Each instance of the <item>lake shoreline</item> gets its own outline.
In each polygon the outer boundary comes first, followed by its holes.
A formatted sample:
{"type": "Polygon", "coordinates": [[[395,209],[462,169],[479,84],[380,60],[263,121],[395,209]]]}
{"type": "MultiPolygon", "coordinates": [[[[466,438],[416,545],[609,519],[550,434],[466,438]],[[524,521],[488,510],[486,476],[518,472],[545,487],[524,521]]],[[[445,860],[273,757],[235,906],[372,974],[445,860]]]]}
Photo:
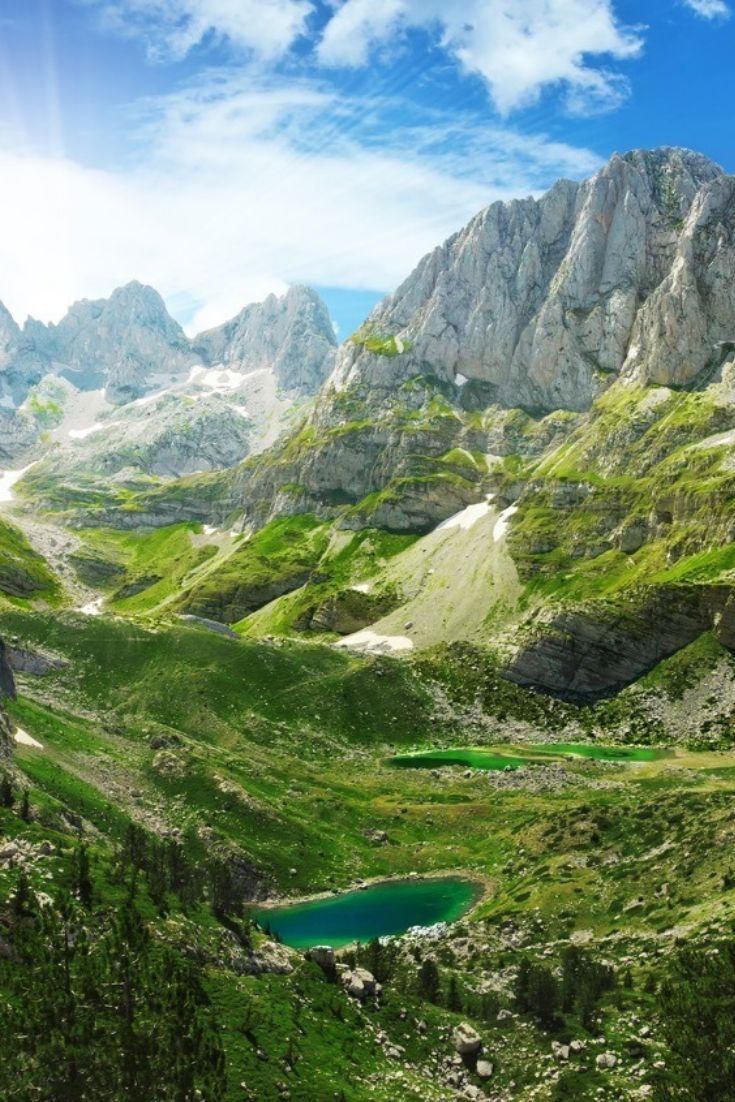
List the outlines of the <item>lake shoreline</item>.
{"type": "Polygon", "coordinates": [[[392,876],[379,875],[364,879],[360,882],[344,888],[330,889],[305,895],[276,897],[271,895],[266,899],[253,904],[252,909],[263,910],[277,909],[342,897],[381,885],[405,883],[441,879],[453,879],[466,881],[475,884],[478,890],[475,898],[463,917],[472,913],[490,894],[493,883],[492,879],[484,873],[445,869],[412,875],[411,873],[392,876]]]}

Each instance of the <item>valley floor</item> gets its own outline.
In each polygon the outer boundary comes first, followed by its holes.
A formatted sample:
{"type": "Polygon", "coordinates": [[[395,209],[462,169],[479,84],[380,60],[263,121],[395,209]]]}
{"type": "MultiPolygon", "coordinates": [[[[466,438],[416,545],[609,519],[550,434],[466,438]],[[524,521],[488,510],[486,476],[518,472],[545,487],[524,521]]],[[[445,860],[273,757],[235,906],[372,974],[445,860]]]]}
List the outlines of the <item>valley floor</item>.
{"type": "MultiPolygon", "coordinates": [[[[735,878],[729,857],[735,843],[735,749],[678,744],[656,760],[615,762],[548,754],[512,772],[450,766],[427,769],[397,768],[392,754],[461,746],[513,756],[532,743],[578,741],[595,710],[552,704],[505,683],[472,652],[432,651],[413,662],[352,656],[328,646],[231,638],[198,628],[6,609],[0,616],[0,633],[14,648],[55,661],[42,675],[18,672],[19,696],[10,713],[19,731],[14,755],[17,783],[29,785],[30,816],[19,820],[16,809],[0,810],[0,827],[16,848],[0,846],[0,885],[8,893],[24,869],[34,889],[54,895],[67,880],[79,837],[93,852],[98,898],[114,897],[114,857],[134,823],[154,838],[184,840],[189,859],[200,862],[217,853],[226,862],[246,899],[295,899],[344,890],[366,880],[462,873],[487,885],[484,897],[463,920],[443,930],[398,941],[387,958],[374,945],[358,950],[356,961],[384,978],[380,999],[356,1000],[302,955],[270,944],[259,931],[250,951],[239,946],[202,904],[147,905],[157,937],[198,948],[228,1060],[227,1099],[370,1100],[484,1098],[503,1100],[648,1097],[680,1066],[654,994],[666,980],[683,943],[712,945],[730,934],[735,910],[735,878]],[[572,951],[582,953],[587,966],[613,970],[590,1003],[562,991],[572,951]],[[492,1073],[456,1053],[452,1032],[464,1019],[477,1030],[492,1073]],[[528,968],[550,992],[551,1009],[519,991],[519,977],[528,968]]],[[[603,711],[593,717],[601,743],[603,711]]]]}

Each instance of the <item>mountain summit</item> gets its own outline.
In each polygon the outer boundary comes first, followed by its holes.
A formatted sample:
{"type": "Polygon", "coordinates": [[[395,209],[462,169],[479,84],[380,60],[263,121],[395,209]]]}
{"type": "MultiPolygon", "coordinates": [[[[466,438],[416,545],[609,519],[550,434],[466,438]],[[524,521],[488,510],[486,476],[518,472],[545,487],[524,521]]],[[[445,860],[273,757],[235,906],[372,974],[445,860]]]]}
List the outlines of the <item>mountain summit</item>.
{"type": "Polygon", "coordinates": [[[358,384],[363,390],[388,389],[417,373],[430,374],[448,385],[470,383],[480,406],[493,403],[532,410],[584,409],[620,372],[663,383],[685,384],[717,361],[717,344],[732,337],[735,293],[732,282],[735,180],[702,155],[681,149],[664,148],[616,155],[592,178],[581,183],[561,180],[542,197],[493,203],[447,242],[425,257],[407,280],[371,314],[364,328],[365,339],[345,348],[336,377],[342,387],[358,384]],[[402,353],[397,360],[375,355],[380,341],[397,340],[402,353]]]}

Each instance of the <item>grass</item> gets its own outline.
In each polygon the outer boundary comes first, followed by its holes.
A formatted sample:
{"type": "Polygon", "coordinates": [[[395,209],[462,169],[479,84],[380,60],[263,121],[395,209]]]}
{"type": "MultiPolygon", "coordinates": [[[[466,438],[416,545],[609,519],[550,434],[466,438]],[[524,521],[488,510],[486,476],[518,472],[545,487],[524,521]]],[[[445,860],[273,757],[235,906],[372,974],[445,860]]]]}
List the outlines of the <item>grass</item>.
{"type": "MultiPolygon", "coordinates": [[[[735,844],[731,807],[735,783],[735,754],[677,752],[674,758],[600,743],[594,748],[615,759],[602,766],[577,755],[562,764],[572,781],[556,790],[498,789],[487,774],[390,768],[385,755],[434,739],[447,745],[452,732],[432,709],[433,685],[456,707],[479,700],[488,721],[502,731],[509,715],[532,717],[545,732],[558,721],[599,712],[550,703],[496,679],[496,666],[470,647],[439,648],[406,664],[387,659],[358,660],[323,646],[292,643],[269,645],[161,623],[152,631],[129,621],[10,611],[0,613],[0,632],[62,654],[71,664],[42,680],[24,679],[13,718],[44,744],[42,751],[18,747],[16,763],[30,781],[34,821],[18,826],[17,814],[0,808],[0,830],[57,845],[52,882],[35,869],[40,890],[53,891],[69,877],[72,843],[67,816],[82,816],[98,863],[95,887],[110,908],[121,889],[105,871],[131,818],[157,831],[177,830],[199,856],[223,846],[235,851],[268,891],[289,898],[353,885],[356,878],[405,879],[411,873],[451,873],[484,882],[488,894],[448,938],[432,944],[443,985],[453,973],[468,994],[481,974],[500,984],[500,1003],[512,1006],[507,985],[522,952],[555,962],[556,942],[582,930],[606,938],[605,955],[635,971],[636,990],[612,995],[601,1010],[605,1021],[588,1035],[576,1022],[564,1027],[620,1050],[627,1012],[642,1014],[643,982],[672,941],[664,932],[684,923],[700,929],[731,919],[734,897],[721,859],[735,844]],[[509,944],[509,930],[524,947],[509,944]]],[[[244,1097],[275,1102],[281,1080],[303,1101],[341,1091],[353,1102],[388,1102],[397,1096],[449,1102],[452,1095],[436,1075],[424,1079],[418,1070],[451,1053],[448,1031],[464,1016],[481,1030],[496,1066],[493,1082],[528,1100],[549,1049],[549,1035],[517,1017],[506,1024],[419,1001],[413,979],[399,987],[390,981],[380,1006],[361,1008],[311,964],[295,959],[292,975],[237,976],[219,963],[215,923],[204,907],[183,915],[175,909],[166,917],[151,915],[160,936],[177,937],[211,962],[206,981],[221,1023],[229,1070],[228,1102],[244,1097]],[[375,1043],[373,1026],[405,1050],[397,1062],[375,1043]]],[[[476,752],[542,759],[583,749],[558,739],[556,744],[476,746],[476,752]]],[[[688,662],[706,664],[708,652],[702,643],[688,662]]],[[[0,883],[9,884],[12,873],[0,869],[0,883]]]]}
{"type": "Polygon", "coordinates": [[[61,597],[59,581],[50,569],[44,558],[33,549],[19,528],[7,521],[0,519],[0,592],[11,598],[31,599],[41,596],[50,603],[57,603],[61,597]]]}

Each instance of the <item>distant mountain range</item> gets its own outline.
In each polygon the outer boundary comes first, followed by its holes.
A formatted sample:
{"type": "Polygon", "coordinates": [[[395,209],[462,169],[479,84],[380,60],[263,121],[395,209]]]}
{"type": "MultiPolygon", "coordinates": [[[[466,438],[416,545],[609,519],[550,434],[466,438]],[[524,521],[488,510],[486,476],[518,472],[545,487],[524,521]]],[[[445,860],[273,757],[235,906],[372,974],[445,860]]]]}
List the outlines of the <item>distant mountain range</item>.
{"type": "MultiPolygon", "coordinates": [[[[51,429],[58,445],[90,436],[80,460],[89,459],[93,433],[103,412],[110,429],[105,441],[134,440],[144,446],[147,470],[172,475],[233,463],[276,439],[291,408],[316,393],[333,368],[336,342],[328,310],[314,290],[296,285],[280,298],[270,295],[263,303],[247,306],[232,321],[189,340],[180,325],[169,315],[161,297],[153,288],[134,282],[114,291],[109,299],[77,302],[58,324],[44,325],[30,318],[21,329],[0,304],[0,415],[5,429],[0,447],[0,459],[10,460],[38,446],[41,431],[51,429]],[[138,413],[117,418],[114,408],[124,408],[156,394],[166,401],[137,407],[138,413]],[[181,457],[171,445],[171,436],[186,437],[181,457]],[[190,400],[206,397],[192,418],[190,400]],[[209,449],[206,438],[213,433],[219,437],[209,449]],[[168,443],[150,439],[152,431],[168,443]]],[[[115,466],[114,457],[107,457],[107,470],[115,466]]]]}

